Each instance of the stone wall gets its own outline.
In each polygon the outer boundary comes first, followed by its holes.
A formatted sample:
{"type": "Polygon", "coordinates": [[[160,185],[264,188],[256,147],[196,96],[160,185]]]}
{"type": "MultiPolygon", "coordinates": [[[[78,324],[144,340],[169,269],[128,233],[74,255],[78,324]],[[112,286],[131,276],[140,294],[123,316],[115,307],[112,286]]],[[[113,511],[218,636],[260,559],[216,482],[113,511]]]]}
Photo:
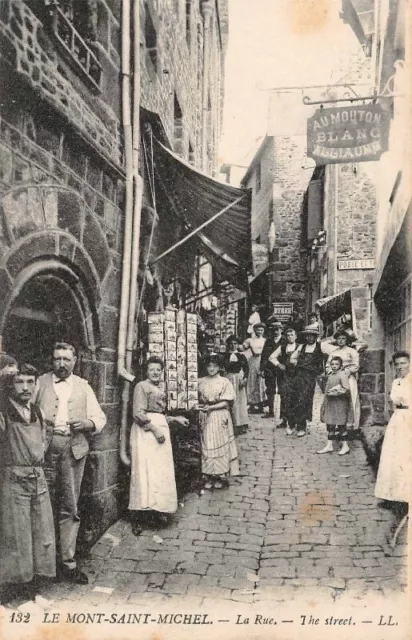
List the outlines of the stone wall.
{"type": "MultiPolygon", "coordinates": [[[[150,57],[142,47],[141,78],[142,104],[145,108],[158,113],[169,140],[173,144],[175,140],[174,121],[174,102],[175,94],[182,112],[183,138],[179,154],[199,167],[201,163],[202,152],[201,145],[202,117],[203,58],[203,20],[198,2],[191,2],[190,19],[190,33],[188,34],[186,19],[186,2],[180,2],[178,13],[175,12],[176,1],[172,0],[141,0],[141,16],[148,10],[156,31],[157,41],[157,69],[155,69],[150,57]],[[189,155],[189,144],[192,150],[189,155]]],[[[218,14],[214,13],[212,24],[209,89],[210,95],[210,111],[208,115],[208,153],[212,168],[217,166],[217,148],[220,135],[223,79],[222,48],[220,43],[218,14]]],[[[144,20],[141,19],[141,39],[145,41],[144,20]]]]}
{"type": "Polygon", "coordinates": [[[267,136],[253,161],[251,168],[248,172],[246,181],[242,182],[243,186],[252,190],[252,211],[251,232],[252,240],[264,245],[268,246],[268,235],[270,224],[273,219],[273,192],[274,170],[274,138],[267,136]],[[260,187],[257,183],[257,173],[260,172],[260,187]]]}
{"type": "Polygon", "coordinates": [[[377,210],[376,189],[363,165],[359,164],[351,164],[328,165],[326,169],[325,182],[325,198],[324,227],[327,233],[327,264],[328,274],[326,286],[320,295],[330,295],[334,292],[338,293],[349,288],[353,289],[353,298],[358,331],[361,336],[366,336],[370,331],[371,315],[371,287],[374,275],[374,269],[358,269],[340,270],[334,266],[341,260],[376,260],[376,220],[377,210]],[[337,250],[335,254],[335,220],[337,212],[337,250]]]}
{"type": "MultiPolygon", "coordinates": [[[[0,335],[8,321],[8,312],[24,278],[45,268],[63,283],[70,272],[70,287],[82,313],[82,328],[88,339],[81,352],[79,373],[89,380],[107,416],[107,424],[102,433],[95,437],[87,463],[81,501],[82,519],[82,542],[92,543],[124,510],[128,485],[125,471],[119,460],[120,388],[116,369],[123,227],[124,183],[119,68],[121,3],[116,0],[97,0],[97,31],[93,49],[102,68],[100,89],[93,88],[59,44],[50,22],[44,16],[45,6],[41,1],[3,0],[0,4],[0,55],[3,97],[0,109],[0,288],[3,303],[0,315],[0,335]]],[[[154,22],[158,26],[159,58],[158,74],[153,75],[146,52],[142,46],[142,105],[160,114],[170,140],[174,141],[174,92],[183,111],[183,156],[200,165],[201,156],[203,33],[198,3],[191,2],[191,37],[186,32],[186,3],[181,0],[179,19],[176,25],[175,0],[149,0],[154,22]]],[[[211,152],[215,161],[221,103],[222,67],[218,65],[216,74],[209,80],[212,88],[210,122],[215,133],[211,152]]],[[[216,15],[213,23],[212,54],[216,60],[222,53],[216,15]]]]}
{"type": "Polygon", "coordinates": [[[22,0],[7,0],[2,2],[0,17],[0,54],[3,65],[24,78],[40,97],[52,106],[79,131],[89,143],[96,147],[103,156],[117,164],[121,163],[122,154],[119,121],[113,107],[116,106],[118,112],[119,92],[115,98],[117,105],[111,105],[104,99],[97,98],[84,87],[81,82],[57,53],[53,42],[40,21],[22,0]]]}
{"type": "MultiPolygon", "coordinates": [[[[376,260],[376,225],[377,207],[376,188],[366,167],[360,164],[329,165],[326,169],[325,218],[328,252],[327,259],[328,271],[327,288],[322,295],[331,295],[336,277],[335,292],[351,289],[358,336],[369,343],[374,328],[372,324],[372,286],[374,275],[374,269],[335,269],[335,262],[342,260],[376,260]],[[335,230],[334,225],[336,209],[337,209],[337,254],[334,253],[335,230]]],[[[359,377],[359,388],[361,399],[361,424],[364,429],[385,423],[385,377],[384,350],[368,349],[361,357],[359,377]]]]}
{"type": "Polygon", "coordinates": [[[305,255],[302,251],[302,220],[304,199],[309,179],[308,171],[304,169],[306,162],[306,137],[301,135],[281,136],[277,135],[274,139],[274,163],[273,167],[274,183],[273,187],[274,219],[276,232],[275,253],[273,265],[273,301],[292,301],[297,309],[303,313],[305,302],[305,255]]]}

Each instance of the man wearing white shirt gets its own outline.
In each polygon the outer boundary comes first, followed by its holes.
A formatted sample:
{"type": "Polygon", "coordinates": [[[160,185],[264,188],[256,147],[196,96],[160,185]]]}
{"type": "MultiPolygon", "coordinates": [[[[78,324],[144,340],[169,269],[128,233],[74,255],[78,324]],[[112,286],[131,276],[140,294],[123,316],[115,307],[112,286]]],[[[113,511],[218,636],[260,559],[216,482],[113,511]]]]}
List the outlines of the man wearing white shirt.
{"type": "Polygon", "coordinates": [[[74,346],[62,342],[55,344],[53,352],[53,372],[45,374],[39,378],[39,382],[36,401],[43,411],[47,420],[53,424],[53,437],[47,454],[46,465],[51,471],[55,492],[59,500],[57,517],[58,523],[59,570],[62,577],[79,584],[87,584],[88,576],[78,569],[75,558],[76,543],[80,522],[78,511],[80,492],[89,445],[87,437],[100,432],[106,424],[106,417],[101,408],[93,391],[87,381],[73,374],[76,359],[74,346]]]}

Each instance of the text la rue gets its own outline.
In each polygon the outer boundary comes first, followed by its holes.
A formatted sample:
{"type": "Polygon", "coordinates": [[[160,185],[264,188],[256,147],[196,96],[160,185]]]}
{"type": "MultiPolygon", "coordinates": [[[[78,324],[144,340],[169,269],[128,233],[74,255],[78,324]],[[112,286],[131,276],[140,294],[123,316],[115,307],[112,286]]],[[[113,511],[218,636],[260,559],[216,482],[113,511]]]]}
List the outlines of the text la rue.
{"type": "Polygon", "coordinates": [[[277,623],[274,618],[268,617],[260,614],[256,614],[251,620],[249,617],[245,617],[239,614],[238,615],[235,624],[244,624],[267,625],[276,625],[277,623]]]}

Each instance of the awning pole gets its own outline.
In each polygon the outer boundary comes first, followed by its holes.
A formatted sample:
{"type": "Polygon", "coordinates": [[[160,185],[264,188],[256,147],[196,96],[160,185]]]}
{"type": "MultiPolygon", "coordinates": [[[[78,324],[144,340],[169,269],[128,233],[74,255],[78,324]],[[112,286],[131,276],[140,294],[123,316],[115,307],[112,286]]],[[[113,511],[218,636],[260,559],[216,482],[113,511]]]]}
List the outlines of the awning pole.
{"type": "Polygon", "coordinates": [[[158,256],[150,262],[150,267],[180,246],[185,243],[191,238],[197,234],[203,229],[210,224],[227,211],[234,206],[240,202],[248,194],[244,194],[218,212],[208,220],[201,224],[200,226],[193,230],[186,236],[180,240],[171,247],[158,256]]]}

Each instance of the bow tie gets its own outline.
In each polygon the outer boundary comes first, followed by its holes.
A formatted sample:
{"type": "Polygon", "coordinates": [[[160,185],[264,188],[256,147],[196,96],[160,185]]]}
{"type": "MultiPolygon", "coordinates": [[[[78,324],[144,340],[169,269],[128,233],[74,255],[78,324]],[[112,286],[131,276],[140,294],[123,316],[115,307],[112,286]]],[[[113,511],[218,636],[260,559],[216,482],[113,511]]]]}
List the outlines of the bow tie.
{"type": "Polygon", "coordinates": [[[67,382],[67,380],[65,379],[58,379],[53,382],[56,384],[58,384],[63,382],[67,382]]]}

